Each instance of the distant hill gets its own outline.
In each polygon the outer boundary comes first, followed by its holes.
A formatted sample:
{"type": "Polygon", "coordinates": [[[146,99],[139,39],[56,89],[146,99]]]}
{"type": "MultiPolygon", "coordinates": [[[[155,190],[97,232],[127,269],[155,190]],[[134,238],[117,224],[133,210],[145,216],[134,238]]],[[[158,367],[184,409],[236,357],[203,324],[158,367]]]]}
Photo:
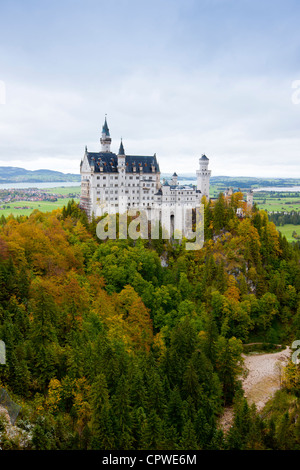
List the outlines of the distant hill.
{"type": "Polygon", "coordinates": [[[43,169],[37,170],[27,170],[23,168],[13,167],[6,167],[2,166],[0,169],[0,183],[21,183],[34,182],[38,183],[47,182],[80,182],[80,174],[75,174],[67,173],[67,174],[57,171],[43,169]]]}
{"type": "MultiPolygon", "coordinates": [[[[53,182],[80,182],[81,179],[80,174],[63,173],[58,171],[44,169],[36,170],[27,170],[23,168],[6,166],[2,166],[0,169],[0,183],[34,183],[53,182]]],[[[211,184],[216,186],[221,190],[233,187],[233,189],[240,188],[244,190],[247,189],[265,186],[291,186],[300,184],[300,178],[270,178],[248,177],[243,176],[239,177],[221,176],[211,176],[211,184]]],[[[182,174],[178,177],[178,181],[185,181],[195,185],[197,179],[195,174],[189,174],[182,174]]],[[[166,173],[162,173],[161,178],[171,178],[171,174],[166,173]]]]}

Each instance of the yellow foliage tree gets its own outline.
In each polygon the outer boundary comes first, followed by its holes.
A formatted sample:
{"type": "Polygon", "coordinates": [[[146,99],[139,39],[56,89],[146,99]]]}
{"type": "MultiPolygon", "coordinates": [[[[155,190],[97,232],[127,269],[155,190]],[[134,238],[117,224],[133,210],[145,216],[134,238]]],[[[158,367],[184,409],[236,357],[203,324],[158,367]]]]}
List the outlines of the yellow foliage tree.
{"type": "Polygon", "coordinates": [[[225,293],[225,297],[238,302],[240,298],[240,292],[235,279],[233,275],[230,275],[228,279],[228,288],[225,293]]]}
{"type": "Polygon", "coordinates": [[[56,411],[57,411],[61,397],[62,387],[61,383],[58,379],[54,378],[52,378],[49,383],[48,389],[48,393],[45,404],[47,409],[52,413],[56,411]]]}

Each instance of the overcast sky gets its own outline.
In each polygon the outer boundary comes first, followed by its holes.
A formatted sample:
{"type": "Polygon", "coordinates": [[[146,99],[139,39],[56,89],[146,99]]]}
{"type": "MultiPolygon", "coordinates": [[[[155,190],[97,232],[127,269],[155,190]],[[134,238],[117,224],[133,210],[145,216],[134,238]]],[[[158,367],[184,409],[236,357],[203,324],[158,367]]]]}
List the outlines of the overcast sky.
{"type": "Polygon", "coordinates": [[[157,154],[162,172],[193,173],[197,169],[199,157],[204,153],[209,157],[212,175],[300,177],[300,0],[38,0],[0,0],[0,122],[0,166],[17,166],[29,169],[47,168],[67,172],[78,173],[85,146],[91,151],[99,151],[101,130],[106,113],[112,141],[112,151],[117,152],[122,137],[126,154],[147,155],[157,154]]]}

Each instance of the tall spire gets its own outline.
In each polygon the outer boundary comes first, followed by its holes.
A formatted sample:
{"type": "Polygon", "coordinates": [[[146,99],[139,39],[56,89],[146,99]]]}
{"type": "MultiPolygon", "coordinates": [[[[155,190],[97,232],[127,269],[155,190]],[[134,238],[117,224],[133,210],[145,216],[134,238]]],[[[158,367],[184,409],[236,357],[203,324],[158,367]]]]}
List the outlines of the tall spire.
{"type": "Polygon", "coordinates": [[[102,134],[104,134],[109,137],[110,136],[109,129],[107,123],[106,114],[105,116],[105,120],[102,130],[102,134]]]}
{"type": "Polygon", "coordinates": [[[104,124],[102,128],[102,133],[101,135],[100,142],[102,146],[101,151],[104,152],[110,152],[110,148],[111,140],[109,130],[107,123],[106,114],[105,116],[105,120],[104,124]]]}
{"type": "Polygon", "coordinates": [[[121,137],[121,141],[119,150],[118,155],[125,155],[124,147],[122,142],[122,138],[121,137]]]}

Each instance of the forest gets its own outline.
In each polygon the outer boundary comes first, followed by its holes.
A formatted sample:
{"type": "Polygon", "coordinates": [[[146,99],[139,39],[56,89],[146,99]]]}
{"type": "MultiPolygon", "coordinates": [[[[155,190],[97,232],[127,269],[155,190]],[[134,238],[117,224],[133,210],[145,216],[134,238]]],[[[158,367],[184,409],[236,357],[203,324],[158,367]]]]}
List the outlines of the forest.
{"type": "Polygon", "coordinates": [[[205,245],[200,251],[185,250],[185,241],[147,240],[99,240],[96,235],[97,220],[90,221],[73,200],[64,208],[45,213],[36,210],[29,216],[0,218],[0,338],[6,345],[6,363],[0,366],[0,387],[21,407],[15,425],[20,432],[10,434],[4,417],[0,415],[0,448],[6,450],[24,449],[31,450],[300,450],[300,367],[291,361],[285,371],[283,386],[269,406],[267,414],[261,415],[246,401],[239,378],[243,367],[242,353],[245,344],[258,340],[273,344],[287,345],[300,338],[300,244],[289,244],[264,212],[255,208],[242,218],[235,216],[240,194],[235,192],[228,201],[221,192],[216,201],[205,202],[205,245]],[[234,422],[226,435],[218,424],[224,406],[234,406],[234,422]]]}
{"type": "Polygon", "coordinates": [[[281,211],[276,213],[269,214],[269,219],[270,221],[275,223],[275,225],[280,226],[286,225],[287,224],[300,225],[300,212],[293,212],[295,211],[289,212],[285,212],[281,211]]]}

